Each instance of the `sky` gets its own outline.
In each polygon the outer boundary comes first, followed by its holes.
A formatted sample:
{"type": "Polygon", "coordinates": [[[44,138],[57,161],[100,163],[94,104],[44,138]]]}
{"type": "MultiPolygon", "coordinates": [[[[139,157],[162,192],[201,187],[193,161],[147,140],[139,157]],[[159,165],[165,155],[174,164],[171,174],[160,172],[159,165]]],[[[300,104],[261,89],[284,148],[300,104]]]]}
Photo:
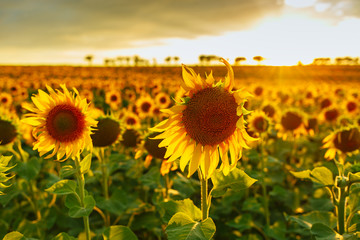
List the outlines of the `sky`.
{"type": "Polygon", "coordinates": [[[93,65],[102,65],[105,58],[116,58],[120,56],[132,56],[137,55],[152,62],[155,57],[158,64],[162,64],[167,56],[179,56],[179,63],[192,64],[198,63],[198,56],[202,54],[220,56],[233,62],[236,57],[243,57],[247,59],[246,64],[255,64],[252,58],[258,55],[265,57],[263,64],[270,65],[295,65],[300,61],[307,65],[316,57],[360,57],[360,0],[188,0],[103,0],[0,0],[0,64],[23,64],[28,65],[47,64],[86,65],[85,56],[89,54],[93,55],[93,65]]]}

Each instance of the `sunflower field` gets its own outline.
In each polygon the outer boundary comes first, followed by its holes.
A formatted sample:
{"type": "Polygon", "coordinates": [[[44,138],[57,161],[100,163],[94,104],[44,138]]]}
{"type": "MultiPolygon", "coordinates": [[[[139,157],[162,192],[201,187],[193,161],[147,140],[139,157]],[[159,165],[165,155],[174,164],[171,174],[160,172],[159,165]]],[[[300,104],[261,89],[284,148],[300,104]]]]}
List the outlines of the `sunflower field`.
{"type": "Polygon", "coordinates": [[[223,58],[217,66],[123,67],[17,66],[0,66],[0,238],[7,240],[45,239],[62,240],[82,239],[127,240],[146,239],[195,240],[223,239],[280,240],[297,239],[308,240],[360,240],[360,70],[358,66],[304,66],[282,67],[260,66],[232,66],[223,58]]]}

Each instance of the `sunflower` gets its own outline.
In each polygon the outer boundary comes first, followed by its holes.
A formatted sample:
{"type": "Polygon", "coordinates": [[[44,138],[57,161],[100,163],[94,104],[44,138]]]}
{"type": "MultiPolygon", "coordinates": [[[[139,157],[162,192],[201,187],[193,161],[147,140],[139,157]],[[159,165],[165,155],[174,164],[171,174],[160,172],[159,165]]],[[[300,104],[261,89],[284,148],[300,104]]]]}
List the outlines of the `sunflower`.
{"type": "Polygon", "coordinates": [[[248,124],[247,127],[248,132],[252,132],[253,134],[253,136],[255,136],[259,137],[262,133],[269,132],[270,132],[271,121],[269,117],[268,118],[264,112],[259,110],[255,110],[248,118],[247,120],[248,124]]]}
{"type": "Polygon", "coordinates": [[[142,119],[153,116],[153,109],[155,106],[154,100],[148,95],[144,95],[137,99],[136,103],[136,110],[138,113],[140,118],[142,119]]]}
{"type": "Polygon", "coordinates": [[[111,90],[105,93],[105,102],[109,105],[112,110],[117,110],[122,101],[120,92],[119,91],[111,90]]]}
{"type": "Polygon", "coordinates": [[[139,129],[141,126],[141,121],[138,115],[134,113],[131,111],[125,111],[122,117],[122,121],[123,121],[127,129],[128,128],[134,128],[139,129]]]}
{"type": "Polygon", "coordinates": [[[123,129],[122,125],[118,119],[119,118],[113,115],[115,114],[109,114],[111,115],[102,116],[96,119],[98,121],[97,125],[94,129],[93,134],[91,134],[91,137],[93,144],[94,147],[107,147],[112,145],[115,144],[121,140],[123,129]]]}
{"type": "Polygon", "coordinates": [[[19,128],[19,119],[17,115],[13,112],[4,107],[0,107],[0,151],[4,151],[8,150],[11,151],[13,144],[15,141],[20,139],[19,128]]]}
{"type": "Polygon", "coordinates": [[[52,151],[46,158],[50,158],[57,154],[57,160],[65,160],[70,157],[75,158],[86,148],[92,151],[92,141],[90,136],[92,128],[98,123],[88,115],[88,104],[86,99],[81,99],[76,89],[74,89],[75,94],[69,92],[65,85],[60,85],[64,92],[59,91],[55,92],[51,87],[47,86],[48,94],[41,90],[39,90],[37,95],[32,95],[32,100],[35,106],[25,106],[26,109],[33,113],[27,113],[22,121],[30,125],[34,126],[33,135],[37,140],[34,145],[33,149],[38,150],[41,156],[52,151]]]}
{"type": "MultiPolygon", "coordinates": [[[[343,156],[355,154],[359,153],[360,145],[360,132],[358,126],[346,126],[348,127],[343,127],[331,133],[331,134],[324,138],[323,143],[324,143],[323,147],[328,149],[325,154],[325,158],[330,160],[335,158],[336,153],[343,156]]],[[[340,158],[343,159],[345,158],[340,158]]]]}
{"type": "Polygon", "coordinates": [[[10,108],[12,105],[13,99],[12,95],[6,92],[1,92],[0,95],[0,105],[6,107],[6,108],[10,108]]]}
{"type": "Polygon", "coordinates": [[[162,92],[158,93],[155,97],[155,103],[160,109],[164,108],[168,108],[171,103],[171,100],[169,95],[168,94],[164,92],[162,92]]]}
{"type": "Polygon", "coordinates": [[[153,139],[161,133],[158,132],[154,132],[147,135],[144,139],[136,151],[135,159],[137,159],[141,157],[144,153],[147,154],[144,163],[144,167],[148,168],[154,158],[159,159],[162,161],[160,172],[163,177],[166,174],[171,170],[173,171],[177,169],[177,164],[174,163],[176,162],[170,162],[166,161],[165,157],[166,149],[165,147],[160,147],[158,146],[161,141],[160,139],[153,139]]]}
{"type": "Polygon", "coordinates": [[[204,179],[208,179],[217,167],[220,159],[222,163],[220,169],[226,175],[236,167],[236,163],[242,157],[242,148],[249,148],[246,142],[256,140],[247,134],[244,124],[244,115],[249,113],[243,106],[246,100],[251,94],[241,89],[232,92],[234,84],[234,74],[230,64],[226,60],[221,59],[228,69],[228,73],[224,81],[219,81],[216,83],[211,72],[205,80],[195,73],[194,70],[183,65],[182,69],[183,79],[181,86],[185,91],[185,98],[169,109],[163,110],[165,113],[169,114],[169,118],[161,122],[151,130],[158,132],[164,132],[153,138],[156,139],[164,139],[160,142],[159,147],[166,147],[166,152],[164,158],[168,158],[168,163],[180,158],[180,167],[183,172],[189,162],[188,178],[199,168],[204,179]]]}
{"type": "Polygon", "coordinates": [[[280,111],[276,105],[268,101],[264,101],[261,107],[261,109],[266,115],[268,117],[271,119],[276,120],[278,115],[280,111]]]}
{"type": "Polygon", "coordinates": [[[141,142],[141,136],[139,131],[135,129],[131,128],[127,128],[122,135],[122,138],[121,143],[124,147],[129,148],[136,148],[141,142]]]}
{"type": "Polygon", "coordinates": [[[275,128],[278,130],[278,137],[284,140],[291,136],[296,138],[300,136],[301,135],[306,135],[307,132],[305,127],[306,121],[304,114],[299,111],[300,110],[294,109],[289,109],[285,111],[280,120],[280,123],[276,124],[275,128]]]}

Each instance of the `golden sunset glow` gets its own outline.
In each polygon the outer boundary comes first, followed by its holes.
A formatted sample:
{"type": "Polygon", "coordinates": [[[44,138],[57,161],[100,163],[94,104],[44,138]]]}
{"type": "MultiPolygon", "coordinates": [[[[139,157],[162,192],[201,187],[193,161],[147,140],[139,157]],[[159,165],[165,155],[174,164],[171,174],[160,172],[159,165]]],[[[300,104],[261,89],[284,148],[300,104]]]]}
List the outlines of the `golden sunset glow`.
{"type": "MultiPolygon", "coordinates": [[[[129,12],[116,14],[110,11],[112,5],[107,6],[94,4],[93,8],[97,7],[99,18],[91,18],[91,11],[74,5],[74,10],[81,17],[88,18],[88,25],[80,21],[71,23],[64,20],[66,16],[55,13],[49,17],[49,22],[44,21],[41,14],[23,24],[29,27],[35,23],[33,32],[16,28],[24,19],[17,14],[3,31],[5,38],[0,40],[1,46],[0,64],[77,64],[88,64],[83,58],[89,54],[93,55],[92,64],[103,65],[106,59],[116,59],[120,56],[132,57],[136,55],[145,60],[151,65],[158,64],[167,64],[165,58],[169,56],[179,56],[178,64],[199,64],[199,54],[221,56],[233,63],[236,57],[245,57],[244,65],[258,65],[253,56],[263,56],[262,65],[296,65],[300,61],[304,64],[311,64],[314,58],[325,57],[333,59],[346,56],[357,57],[360,52],[360,32],[354,30],[360,27],[360,18],[351,9],[357,7],[354,1],[340,1],[336,3],[329,1],[305,0],[265,1],[257,0],[247,5],[237,2],[224,6],[212,1],[209,2],[206,10],[185,2],[176,7],[171,4],[146,3],[158,17],[154,18],[140,5],[129,6],[129,12]],[[52,29],[50,34],[42,34],[52,20],[56,26],[60,26],[62,30],[52,29]],[[198,16],[184,16],[192,8],[199,13],[198,16]],[[144,19],[135,17],[139,13],[144,14],[144,19]]],[[[14,10],[10,4],[9,11],[14,10]]]]}

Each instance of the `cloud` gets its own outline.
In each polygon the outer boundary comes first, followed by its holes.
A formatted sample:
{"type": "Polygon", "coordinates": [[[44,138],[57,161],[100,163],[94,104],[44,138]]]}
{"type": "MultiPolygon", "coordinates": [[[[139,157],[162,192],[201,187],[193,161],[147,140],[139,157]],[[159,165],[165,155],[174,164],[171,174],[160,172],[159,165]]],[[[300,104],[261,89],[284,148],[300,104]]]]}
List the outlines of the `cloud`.
{"type": "Polygon", "coordinates": [[[23,0],[15,1],[0,1],[0,44],[1,48],[34,49],[59,49],[86,48],[101,49],[124,48],[135,46],[137,42],[167,38],[181,38],[190,39],[206,35],[220,35],[225,32],[248,29],[264,16],[279,13],[282,7],[277,0],[258,0],[250,1],[228,0],[221,1],[217,0],[184,0],[180,1],[166,0],[156,0],[152,1],[142,0],[110,0],[106,1],[90,0],[69,0],[55,1],[41,0],[35,1],[23,0]]]}

